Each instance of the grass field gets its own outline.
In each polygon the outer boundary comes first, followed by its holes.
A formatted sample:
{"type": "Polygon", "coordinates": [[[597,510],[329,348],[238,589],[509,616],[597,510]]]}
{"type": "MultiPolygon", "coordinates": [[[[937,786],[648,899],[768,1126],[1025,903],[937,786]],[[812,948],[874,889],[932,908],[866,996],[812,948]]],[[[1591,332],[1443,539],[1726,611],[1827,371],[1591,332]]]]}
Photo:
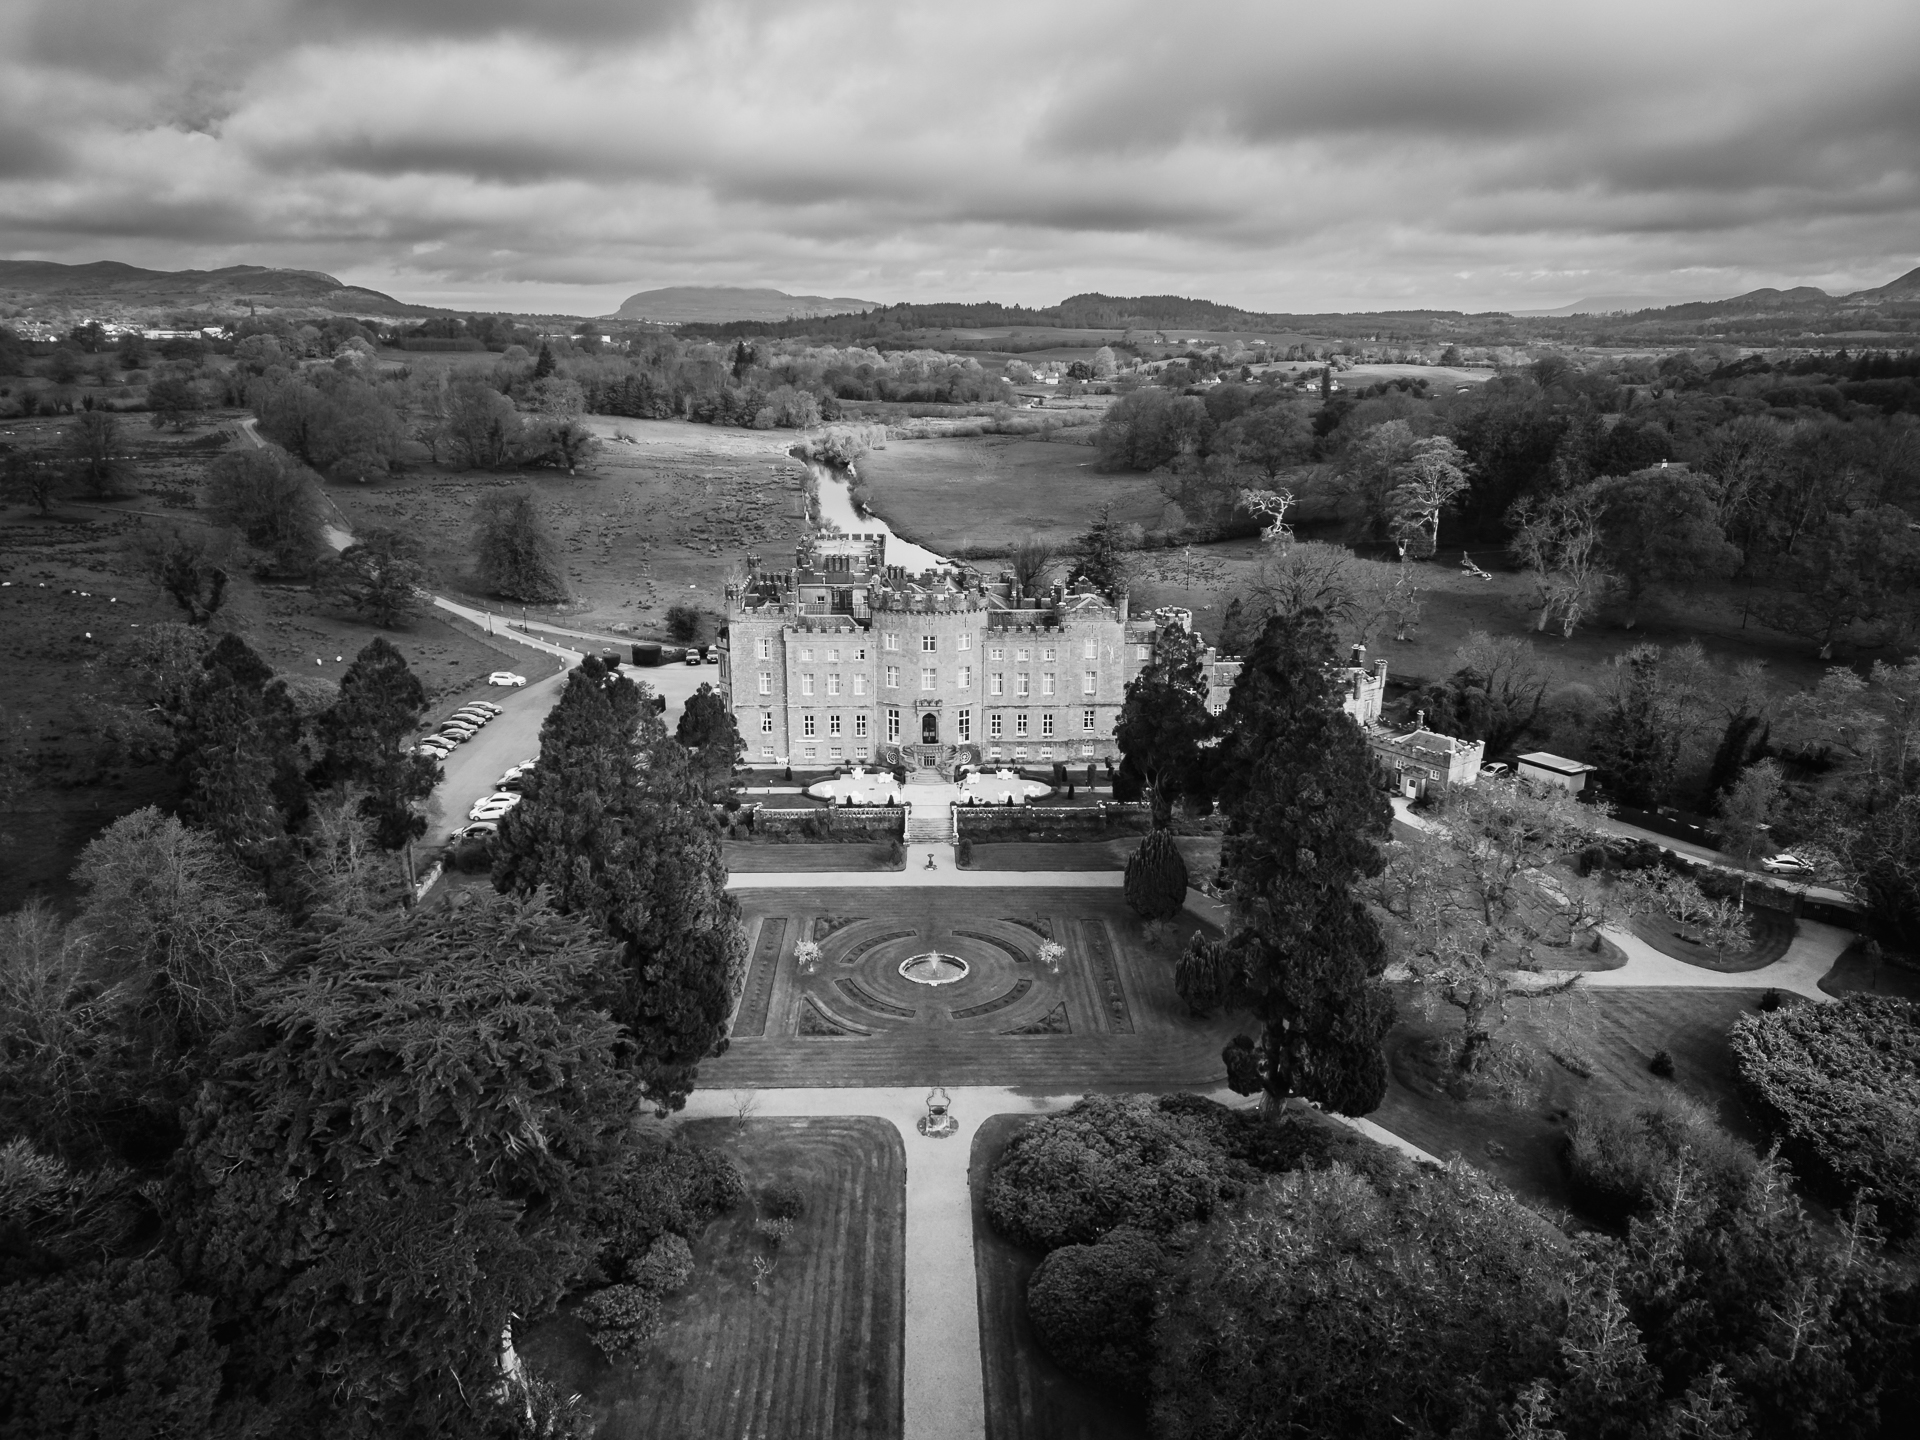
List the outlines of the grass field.
{"type": "MultiPolygon", "coordinates": [[[[169,524],[192,530],[206,523],[193,504],[205,469],[224,447],[232,414],[211,416],[184,435],[152,430],[139,415],[121,420],[123,442],[138,492],[121,501],[61,500],[46,518],[20,507],[0,507],[0,670],[8,681],[0,700],[0,732],[27,781],[0,826],[9,842],[0,851],[0,908],[10,908],[34,893],[62,899],[77,851],[100,829],[134,808],[173,799],[178,781],[160,765],[135,762],[117,736],[114,708],[128,698],[123,683],[127,647],[142,627],[181,620],[181,613],[143,573],[131,550],[144,531],[169,524]]],[[[540,675],[533,652],[426,611],[393,632],[317,613],[305,588],[264,584],[236,565],[214,630],[235,630],[304,692],[308,703],[322,703],[354,654],[376,634],[385,633],[419,675],[436,707],[479,693],[486,673],[504,667],[540,675]]],[[[56,444],[66,419],[9,421],[2,438],[25,444],[56,444]]]]}
{"type": "Polygon", "coordinates": [[[1512,1004],[1513,1019],[1500,1037],[1535,1052],[1532,1074],[1517,1083],[1518,1099],[1455,1099],[1436,1084],[1429,1053],[1434,1041],[1458,1029],[1456,1011],[1422,1019],[1403,1002],[1402,1019],[1388,1039],[1390,1094],[1370,1118],[1442,1159],[1457,1154],[1493,1174],[1525,1200],[1553,1211],[1568,1208],[1570,1193],[1562,1158],[1565,1112],[1581,1094],[1640,1104],[1676,1090],[1704,1104],[1728,1130],[1761,1147],[1763,1137],[1736,1089],[1727,1033],[1738,1016],[1752,1012],[1763,992],[1652,988],[1573,992],[1558,1000],[1512,1004]],[[1676,1078],[1662,1081],[1647,1068],[1654,1054],[1664,1048],[1675,1060],[1676,1078]],[[1587,1079],[1547,1057],[1549,1048],[1590,1071],[1587,1079]]]}
{"type": "Polygon", "coordinates": [[[1144,1404],[1121,1401],[1065,1374],[1045,1353],[1034,1333],[1024,1305],[1027,1282],[1038,1263],[1036,1257],[1002,1238],[986,1219],[983,1200],[986,1178],[1008,1144],[1033,1116],[1010,1114],[991,1117],[975,1133],[969,1164],[986,1420],[986,1440],[1146,1440],[1148,1433],[1144,1404]]]}
{"type": "Polygon", "coordinates": [[[593,1404],[601,1440],[889,1440],[902,1435],[905,1157],[899,1134],[890,1123],[864,1117],[690,1122],[685,1133],[732,1153],[755,1194],[776,1179],[799,1184],[808,1207],[779,1249],[776,1270],[755,1289],[749,1259],[770,1252],[754,1231],[754,1202],[716,1221],[694,1242],[695,1274],[688,1286],[667,1302],[665,1332],[629,1362],[610,1366],[591,1345],[582,1326],[563,1317],[529,1329],[518,1345],[530,1367],[593,1404]]]}
{"type": "Polygon", "coordinates": [[[860,476],[872,487],[874,511],[905,537],[945,555],[979,551],[1002,552],[1032,535],[1061,546],[1083,532],[1102,505],[1111,501],[1117,521],[1157,529],[1168,507],[1152,479],[1142,474],[1106,474],[1095,469],[1096,451],[1068,437],[1083,433],[1069,430],[1050,442],[1003,436],[891,441],[884,450],[874,450],[857,462],[860,476]]]}

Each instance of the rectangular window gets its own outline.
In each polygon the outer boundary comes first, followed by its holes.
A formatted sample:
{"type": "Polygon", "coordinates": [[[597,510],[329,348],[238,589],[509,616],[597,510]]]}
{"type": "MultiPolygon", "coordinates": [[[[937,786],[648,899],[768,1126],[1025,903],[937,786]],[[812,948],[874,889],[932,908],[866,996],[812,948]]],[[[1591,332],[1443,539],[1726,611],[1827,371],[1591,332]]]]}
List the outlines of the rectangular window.
{"type": "Polygon", "coordinates": [[[1094,639],[1086,639],[1083,644],[1083,658],[1087,660],[1096,660],[1098,656],[1098,641],[1094,639]]]}
{"type": "Polygon", "coordinates": [[[970,650],[970,636],[962,632],[957,638],[956,647],[959,651],[966,651],[970,650]]]}
{"type": "Polygon", "coordinates": [[[854,717],[853,733],[856,739],[868,737],[868,716],[864,713],[857,713],[854,717]]]}
{"type": "Polygon", "coordinates": [[[1144,662],[1150,659],[1150,646],[1143,644],[1135,646],[1135,658],[1139,661],[1144,662]]]}
{"type": "Polygon", "coordinates": [[[901,721],[900,710],[891,708],[887,712],[887,741],[896,743],[900,739],[901,721]]]}
{"type": "Polygon", "coordinates": [[[814,692],[814,676],[809,673],[801,676],[800,692],[804,696],[811,696],[814,692]]]}
{"type": "Polygon", "coordinates": [[[811,646],[805,646],[800,649],[799,656],[800,660],[805,663],[811,663],[813,659],[813,651],[811,646]]]}
{"type": "Polygon", "coordinates": [[[1055,652],[1053,647],[1046,647],[1041,650],[1041,660],[1047,662],[1053,661],[1055,657],[1055,652]]]}
{"type": "Polygon", "coordinates": [[[1097,694],[1097,671],[1085,671],[1083,675],[1083,694],[1092,695],[1097,694]]]}
{"type": "Polygon", "coordinates": [[[805,713],[803,717],[803,738],[813,738],[816,734],[816,717],[811,713],[805,713]]]}
{"type": "Polygon", "coordinates": [[[770,637],[759,637],[756,643],[756,655],[759,660],[768,660],[772,658],[772,642],[770,637]]]}
{"type": "Polygon", "coordinates": [[[989,676],[989,694],[993,696],[1002,696],[1005,692],[1004,675],[1000,673],[995,673],[989,676]]]}
{"type": "Polygon", "coordinates": [[[1004,648],[996,646],[989,649],[988,654],[991,661],[998,662],[1004,659],[1004,648]]]}
{"type": "Polygon", "coordinates": [[[1027,712],[1020,712],[1015,715],[1015,737],[1024,738],[1029,734],[1029,718],[1027,712]]]}
{"type": "Polygon", "coordinates": [[[839,737],[842,733],[842,715],[835,713],[828,716],[827,733],[829,737],[839,737]]]}
{"type": "Polygon", "coordinates": [[[971,685],[971,666],[959,666],[956,673],[956,687],[962,689],[968,689],[971,685]]]}
{"type": "Polygon", "coordinates": [[[864,662],[867,658],[867,649],[863,646],[853,650],[852,655],[852,659],[857,662],[864,662]]]}
{"type": "Polygon", "coordinates": [[[837,696],[840,692],[840,675],[836,673],[830,673],[825,677],[826,685],[826,694],[830,696],[837,696]]]}
{"type": "Polygon", "coordinates": [[[1027,697],[1030,693],[1030,676],[1023,672],[1015,675],[1015,695],[1019,697],[1027,697]]]}
{"type": "Polygon", "coordinates": [[[843,747],[839,745],[833,745],[829,747],[829,759],[838,762],[844,758],[844,754],[843,747]]]}
{"type": "Polygon", "coordinates": [[[1028,749],[1024,746],[1019,746],[1014,748],[1013,753],[1013,758],[1017,761],[1025,761],[1028,757],[1028,749]]]}
{"type": "Polygon", "coordinates": [[[1030,658],[1030,650],[1026,647],[1021,647],[1016,650],[1015,658],[1018,662],[1027,662],[1030,658]]]}
{"type": "Polygon", "coordinates": [[[803,757],[806,761],[811,762],[817,761],[818,753],[818,746],[809,745],[804,748],[803,757]]]}
{"type": "Polygon", "coordinates": [[[1052,696],[1055,692],[1055,673],[1046,671],[1041,678],[1042,685],[1041,692],[1042,696],[1052,696]]]}
{"type": "Polygon", "coordinates": [[[998,746],[994,746],[989,749],[989,759],[998,760],[1002,758],[1003,754],[1002,748],[998,746]]]}
{"type": "Polygon", "coordinates": [[[920,689],[924,692],[931,692],[937,689],[937,670],[929,668],[921,670],[920,681],[920,689]]]}
{"type": "Polygon", "coordinates": [[[870,760],[870,747],[866,745],[859,745],[855,747],[855,753],[854,758],[859,761],[864,762],[870,760]]]}
{"type": "Polygon", "coordinates": [[[956,734],[959,741],[964,742],[971,742],[971,710],[963,709],[958,712],[956,722],[956,734]]]}
{"type": "Polygon", "coordinates": [[[900,668],[896,666],[887,666],[885,672],[885,684],[888,689],[895,689],[899,687],[900,675],[900,668]]]}
{"type": "Polygon", "coordinates": [[[826,659],[828,663],[838,663],[841,657],[838,647],[832,647],[827,649],[826,654],[826,659]]]}
{"type": "Polygon", "coordinates": [[[899,649],[898,634],[888,633],[882,637],[882,647],[886,650],[895,650],[899,649]]]}
{"type": "Polygon", "coordinates": [[[761,758],[765,760],[772,761],[775,757],[775,751],[773,746],[764,744],[761,748],[761,758]]]}
{"type": "Polygon", "coordinates": [[[775,718],[772,711],[763,712],[761,719],[761,733],[766,734],[773,734],[775,729],[775,718]]]}
{"type": "Polygon", "coordinates": [[[851,675],[851,693],[856,696],[860,696],[864,694],[865,675],[858,673],[851,675]]]}
{"type": "Polygon", "coordinates": [[[1096,729],[1096,711],[1092,709],[1084,709],[1082,713],[1082,732],[1092,734],[1096,729]]]}
{"type": "Polygon", "coordinates": [[[989,737],[996,740],[1002,738],[1003,732],[1003,714],[994,711],[989,718],[989,737]]]}
{"type": "Polygon", "coordinates": [[[1044,712],[1041,718],[1041,732],[1043,737],[1050,737],[1054,735],[1055,721],[1054,712],[1044,712]]]}
{"type": "Polygon", "coordinates": [[[937,637],[933,635],[923,635],[921,639],[922,643],[922,652],[927,653],[933,653],[937,651],[937,637]]]}
{"type": "Polygon", "coordinates": [[[762,695],[772,695],[772,677],[770,673],[762,672],[758,676],[758,693],[762,695]]]}

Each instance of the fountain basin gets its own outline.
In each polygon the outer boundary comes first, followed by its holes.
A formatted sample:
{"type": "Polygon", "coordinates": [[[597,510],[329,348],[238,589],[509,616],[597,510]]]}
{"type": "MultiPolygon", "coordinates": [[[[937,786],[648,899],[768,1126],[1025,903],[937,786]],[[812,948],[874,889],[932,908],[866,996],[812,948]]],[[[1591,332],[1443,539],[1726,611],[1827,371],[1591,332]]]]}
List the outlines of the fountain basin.
{"type": "Polygon", "coordinates": [[[901,977],[913,983],[935,987],[955,983],[966,978],[970,971],[968,963],[959,957],[939,952],[926,952],[909,957],[898,966],[901,977]]]}

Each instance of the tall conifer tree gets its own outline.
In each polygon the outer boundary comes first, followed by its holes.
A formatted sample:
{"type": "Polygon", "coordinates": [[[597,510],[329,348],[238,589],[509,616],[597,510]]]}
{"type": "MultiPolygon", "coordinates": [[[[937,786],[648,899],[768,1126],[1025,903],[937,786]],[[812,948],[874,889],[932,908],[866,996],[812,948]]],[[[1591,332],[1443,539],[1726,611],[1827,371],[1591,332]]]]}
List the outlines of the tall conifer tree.
{"type": "Polygon", "coordinates": [[[1221,857],[1230,885],[1232,920],[1229,941],[1248,1002],[1262,1023],[1259,1040],[1238,1036],[1225,1050],[1231,1084],[1242,1094],[1262,1090],[1278,1099],[1298,1094],[1342,1113],[1362,1114],[1376,1107],[1386,1090],[1382,1041],[1393,1020],[1393,1003],[1381,980],[1387,955],[1379,928],[1353,890],[1358,879],[1379,873],[1391,815],[1360,727],[1343,712],[1332,676],[1334,636],[1318,611],[1270,619],[1236,680],[1224,718],[1220,792],[1228,826],[1221,857]]]}

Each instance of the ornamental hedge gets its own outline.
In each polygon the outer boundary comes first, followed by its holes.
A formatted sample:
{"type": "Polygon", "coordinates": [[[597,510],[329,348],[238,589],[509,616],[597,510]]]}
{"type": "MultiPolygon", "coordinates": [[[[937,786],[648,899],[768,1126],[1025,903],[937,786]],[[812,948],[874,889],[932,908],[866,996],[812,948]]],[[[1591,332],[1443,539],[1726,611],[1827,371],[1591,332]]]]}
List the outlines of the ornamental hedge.
{"type": "Polygon", "coordinates": [[[1110,1232],[1094,1245],[1068,1245],[1051,1252],[1033,1274],[1027,1289],[1028,1312],[1041,1344],[1064,1371],[1078,1378],[1144,1395],[1151,1366],[1150,1330],[1156,1292],[1162,1275],[1161,1245],[1142,1231],[1122,1227],[1110,1232]]]}
{"type": "Polygon", "coordinates": [[[1783,1152],[1812,1189],[1833,1204],[1846,1205],[1857,1199],[1873,1206],[1880,1226],[1894,1239],[1910,1238],[1920,1224],[1920,1007],[1906,1000],[1856,995],[1832,1004],[1809,1004],[1744,1016],[1729,1037],[1743,1092],[1781,1143],[1783,1152]]]}

